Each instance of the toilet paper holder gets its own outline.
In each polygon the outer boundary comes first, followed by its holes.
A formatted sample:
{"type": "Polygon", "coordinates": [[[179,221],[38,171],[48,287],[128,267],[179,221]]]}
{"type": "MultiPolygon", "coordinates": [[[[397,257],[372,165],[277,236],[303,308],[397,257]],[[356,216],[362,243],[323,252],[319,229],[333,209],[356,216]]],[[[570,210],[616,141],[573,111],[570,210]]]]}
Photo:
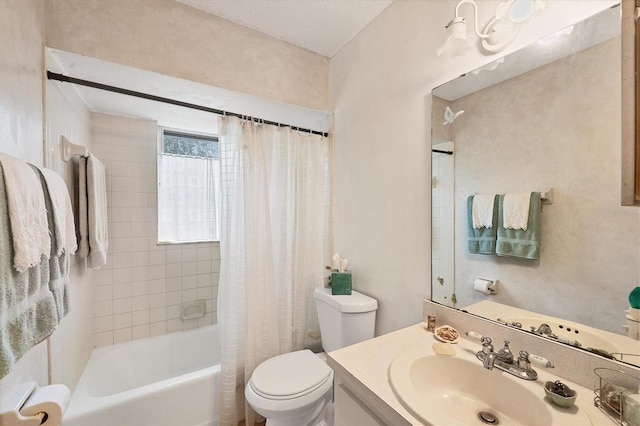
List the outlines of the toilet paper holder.
{"type": "Polygon", "coordinates": [[[14,394],[10,397],[0,406],[0,424],[14,425],[35,426],[46,424],[52,426],[60,424],[62,412],[50,413],[40,407],[47,406],[50,402],[42,400],[51,396],[50,408],[56,411],[64,411],[70,399],[70,390],[64,385],[51,385],[40,388],[36,382],[26,382],[19,385],[14,394]]]}
{"type": "Polygon", "coordinates": [[[487,295],[493,295],[497,294],[498,290],[498,280],[491,280],[479,277],[477,277],[474,282],[474,289],[477,291],[487,295]]]}

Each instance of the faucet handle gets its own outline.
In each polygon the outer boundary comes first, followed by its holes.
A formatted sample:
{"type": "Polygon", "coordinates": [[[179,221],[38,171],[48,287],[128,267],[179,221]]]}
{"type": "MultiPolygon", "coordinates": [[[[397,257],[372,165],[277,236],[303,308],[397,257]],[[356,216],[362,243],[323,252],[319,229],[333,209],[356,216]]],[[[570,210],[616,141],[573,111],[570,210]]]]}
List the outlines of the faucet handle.
{"type": "Polygon", "coordinates": [[[492,338],[484,336],[479,334],[479,333],[473,331],[469,331],[465,334],[472,339],[475,340],[479,341],[483,346],[482,352],[486,354],[492,352],[493,352],[492,338]]]}
{"type": "Polygon", "coordinates": [[[476,332],[472,331],[469,331],[465,333],[468,337],[474,340],[481,342],[483,342],[484,336],[476,332]]]}
{"type": "Polygon", "coordinates": [[[532,354],[528,354],[528,359],[532,362],[542,367],[549,368],[554,368],[554,365],[546,358],[538,355],[532,354]]]}
{"type": "Polygon", "coordinates": [[[491,345],[492,341],[493,340],[489,337],[484,336],[476,332],[472,331],[469,331],[465,333],[468,337],[479,342],[483,344],[483,346],[491,345]]]}
{"type": "Polygon", "coordinates": [[[526,351],[522,350],[519,352],[519,356],[517,362],[518,367],[525,371],[530,371],[531,369],[531,364],[529,358],[530,354],[526,351]]]}

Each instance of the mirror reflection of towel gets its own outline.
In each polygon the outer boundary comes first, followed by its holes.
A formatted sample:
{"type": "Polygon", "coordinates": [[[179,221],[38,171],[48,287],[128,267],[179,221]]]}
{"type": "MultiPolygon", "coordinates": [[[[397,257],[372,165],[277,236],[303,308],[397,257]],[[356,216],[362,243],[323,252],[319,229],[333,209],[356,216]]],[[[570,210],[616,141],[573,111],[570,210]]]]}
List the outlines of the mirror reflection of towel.
{"type": "Polygon", "coordinates": [[[495,195],[497,194],[477,194],[473,196],[473,211],[472,209],[473,224],[474,228],[478,229],[485,228],[492,228],[494,225],[495,195]]]}
{"type": "Polygon", "coordinates": [[[521,193],[510,193],[504,194],[504,197],[502,209],[502,215],[503,217],[502,224],[505,229],[521,229],[526,231],[528,226],[531,192],[523,192],[521,193]]]}
{"type": "Polygon", "coordinates": [[[500,256],[507,256],[524,258],[529,259],[540,259],[540,246],[541,216],[542,206],[540,192],[531,192],[530,197],[528,216],[528,222],[526,230],[520,229],[509,229],[504,226],[504,209],[505,195],[500,195],[499,198],[498,215],[499,213],[498,223],[496,249],[496,254],[500,256]]]}
{"type": "Polygon", "coordinates": [[[467,243],[469,253],[476,254],[496,254],[496,242],[498,218],[498,206],[497,195],[494,196],[493,208],[491,218],[492,226],[479,228],[474,227],[473,220],[473,209],[474,195],[468,197],[467,202],[467,243]]]}

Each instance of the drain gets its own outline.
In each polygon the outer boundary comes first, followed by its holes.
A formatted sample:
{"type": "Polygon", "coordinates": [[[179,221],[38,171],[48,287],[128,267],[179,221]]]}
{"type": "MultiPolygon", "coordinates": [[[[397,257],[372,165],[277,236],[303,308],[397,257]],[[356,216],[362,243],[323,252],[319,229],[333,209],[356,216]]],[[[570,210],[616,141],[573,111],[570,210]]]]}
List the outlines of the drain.
{"type": "Polygon", "coordinates": [[[491,413],[484,411],[480,411],[482,412],[478,412],[478,417],[483,423],[493,425],[498,425],[499,421],[497,417],[491,413]]]}

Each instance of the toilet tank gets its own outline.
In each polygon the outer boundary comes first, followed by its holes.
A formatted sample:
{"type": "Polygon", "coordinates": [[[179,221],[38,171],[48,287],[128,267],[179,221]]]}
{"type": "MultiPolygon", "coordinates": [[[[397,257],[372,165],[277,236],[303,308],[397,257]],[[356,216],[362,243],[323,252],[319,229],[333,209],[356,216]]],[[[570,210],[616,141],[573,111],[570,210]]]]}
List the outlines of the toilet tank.
{"type": "Polygon", "coordinates": [[[328,352],[342,348],[374,337],[377,300],[353,290],[351,295],[331,295],[331,288],[317,287],[314,292],[324,352],[328,352]]]}

